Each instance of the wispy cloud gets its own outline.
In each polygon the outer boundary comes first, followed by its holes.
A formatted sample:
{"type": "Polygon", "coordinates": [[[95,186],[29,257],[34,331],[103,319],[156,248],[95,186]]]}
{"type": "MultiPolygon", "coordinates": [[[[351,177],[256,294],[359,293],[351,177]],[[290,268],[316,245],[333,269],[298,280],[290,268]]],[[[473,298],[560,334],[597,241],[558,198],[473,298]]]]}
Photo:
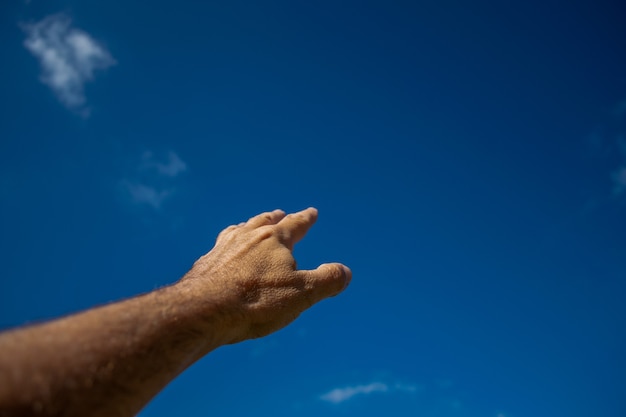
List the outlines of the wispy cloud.
{"type": "Polygon", "coordinates": [[[79,111],[83,114],[87,114],[86,101],[84,91],[84,83],[93,80],[95,71],[107,69],[116,63],[110,53],[87,33],[79,29],[72,27],[71,19],[65,14],[56,14],[47,17],[39,22],[21,25],[27,36],[24,45],[40,62],[42,70],[41,81],[50,87],[64,105],[71,109],[79,111]]]}
{"type": "Polygon", "coordinates": [[[172,190],[166,189],[160,190],[153,186],[127,180],[122,180],[122,186],[130,197],[133,203],[141,205],[145,204],[157,210],[160,209],[164,200],[172,194],[172,190]]]}
{"type": "Polygon", "coordinates": [[[158,159],[152,151],[147,151],[142,154],[140,162],[134,174],[123,180],[120,183],[122,191],[133,204],[143,206],[148,206],[155,210],[161,209],[164,202],[170,198],[176,192],[176,178],[181,174],[187,170],[187,164],[173,151],[168,152],[165,159],[158,159]]]}
{"type": "Polygon", "coordinates": [[[340,388],[336,388],[320,397],[322,400],[336,404],[346,401],[357,395],[366,395],[378,392],[388,392],[389,388],[386,384],[377,382],[366,385],[349,386],[340,388]]]}
{"type": "Polygon", "coordinates": [[[331,403],[336,404],[342,403],[351,399],[356,396],[363,395],[368,395],[376,393],[386,393],[395,391],[408,392],[413,392],[417,391],[418,387],[414,385],[406,384],[397,384],[391,385],[381,382],[375,382],[365,385],[358,385],[336,388],[320,396],[321,400],[331,403]]]}
{"type": "Polygon", "coordinates": [[[186,163],[175,153],[171,151],[167,153],[167,160],[164,162],[157,160],[151,151],[146,151],[142,156],[142,164],[141,169],[148,170],[154,169],[160,175],[173,178],[186,171],[187,167],[186,163]]]}

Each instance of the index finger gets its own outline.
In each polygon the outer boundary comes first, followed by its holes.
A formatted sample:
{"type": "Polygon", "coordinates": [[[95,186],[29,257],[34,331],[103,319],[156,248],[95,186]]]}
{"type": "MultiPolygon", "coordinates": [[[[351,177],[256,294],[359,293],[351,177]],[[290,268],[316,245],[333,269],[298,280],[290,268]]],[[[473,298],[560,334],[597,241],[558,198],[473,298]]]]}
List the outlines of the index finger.
{"type": "Polygon", "coordinates": [[[283,243],[292,249],[295,244],[302,239],[317,219],[318,212],[316,208],[311,207],[299,212],[289,214],[276,224],[280,231],[280,235],[283,243]]]}

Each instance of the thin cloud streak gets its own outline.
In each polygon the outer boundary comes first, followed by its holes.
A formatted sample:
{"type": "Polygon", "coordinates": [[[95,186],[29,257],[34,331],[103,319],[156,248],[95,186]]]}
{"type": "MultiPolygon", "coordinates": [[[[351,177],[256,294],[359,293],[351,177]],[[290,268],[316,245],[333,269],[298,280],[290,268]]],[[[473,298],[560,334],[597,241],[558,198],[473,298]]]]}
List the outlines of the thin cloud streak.
{"type": "Polygon", "coordinates": [[[365,385],[359,385],[336,388],[320,396],[320,400],[334,404],[339,404],[349,400],[358,395],[368,395],[376,393],[385,393],[395,391],[410,392],[414,392],[418,389],[416,385],[402,384],[389,385],[381,382],[375,382],[365,385]]]}
{"type": "Polygon", "coordinates": [[[39,61],[42,68],[41,81],[52,89],[62,103],[70,109],[86,111],[85,106],[84,84],[94,79],[94,73],[98,70],[104,70],[116,64],[115,60],[107,50],[84,31],[72,27],[71,19],[66,14],[56,14],[47,17],[37,23],[23,24],[22,28],[27,36],[24,45],[39,61]]]}
{"type": "Polygon", "coordinates": [[[346,401],[357,395],[365,395],[377,392],[388,392],[388,385],[381,383],[370,383],[372,384],[364,385],[350,386],[341,388],[337,388],[319,397],[323,400],[331,403],[338,404],[346,401]]]}

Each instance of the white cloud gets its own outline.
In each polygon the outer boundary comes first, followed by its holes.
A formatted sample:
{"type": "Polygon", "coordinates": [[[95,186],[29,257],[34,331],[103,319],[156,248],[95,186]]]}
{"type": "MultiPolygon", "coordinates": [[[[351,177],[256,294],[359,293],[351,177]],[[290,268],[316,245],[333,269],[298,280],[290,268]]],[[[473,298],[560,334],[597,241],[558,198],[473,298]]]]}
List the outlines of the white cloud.
{"type": "Polygon", "coordinates": [[[171,151],[168,153],[167,162],[161,162],[156,159],[151,151],[145,151],[142,157],[142,169],[153,169],[161,175],[168,177],[175,177],[187,170],[187,165],[177,154],[171,151]]]}
{"type": "Polygon", "coordinates": [[[379,382],[375,382],[367,385],[350,386],[341,388],[336,388],[320,397],[322,400],[336,404],[341,403],[350,399],[356,395],[363,394],[369,394],[377,392],[387,392],[389,389],[387,385],[379,382]]]}
{"type": "Polygon", "coordinates": [[[395,391],[412,392],[417,391],[418,387],[410,384],[399,384],[391,385],[381,382],[374,382],[366,385],[359,385],[336,388],[320,396],[321,400],[335,404],[342,403],[358,395],[369,395],[375,393],[383,393],[395,391]]]}
{"type": "Polygon", "coordinates": [[[66,14],[56,14],[47,17],[36,23],[21,25],[27,36],[24,45],[40,62],[42,70],[41,81],[51,88],[63,104],[72,109],[86,111],[85,106],[84,84],[93,79],[96,70],[104,70],[114,65],[115,61],[109,52],[84,31],[72,27],[71,19],[66,14]]]}
{"type": "Polygon", "coordinates": [[[187,165],[174,151],[169,151],[163,159],[157,158],[152,151],[147,151],[143,153],[139,162],[135,169],[135,173],[120,182],[122,192],[130,202],[136,205],[148,206],[156,210],[160,210],[166,200],[170,199],[176,191],[180,174],[187,170],[187,165]]]}
{"type": "Polygon", "coordinates": [[[130,197],[133,203],[143,205],[141,204],[146,204],[157,210],[161,208],[161,206],[165,199],[171,195],[172,190],[164,189],[157,189],[156,187],[137,182],[132,182],[128,180],[122,181],[122,185],[130,197]]]}

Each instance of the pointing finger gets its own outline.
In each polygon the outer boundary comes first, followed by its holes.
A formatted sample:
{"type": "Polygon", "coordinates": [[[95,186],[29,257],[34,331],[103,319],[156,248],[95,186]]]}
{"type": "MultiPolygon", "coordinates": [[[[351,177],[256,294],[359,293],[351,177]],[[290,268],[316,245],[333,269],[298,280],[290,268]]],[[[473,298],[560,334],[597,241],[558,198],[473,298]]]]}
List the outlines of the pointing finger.
{"type": "Polygon", "coordinates": [[[304,236],[317,219],[318,211],[314,208],[309,208],[299,212],[286,215],[277,225],[281,231],[280,235],[285,245],[292,249],[295,244],[304,237],[304,236]]]}
{"type": "Polygon", "coordinates": [[[287,215],[283,210],[278,209],[271,212],[262,213],[249,219],[246,223],[246,225],[252,228],[256,228],[267,225],[273,225],[277,223],[287,215]]]}

